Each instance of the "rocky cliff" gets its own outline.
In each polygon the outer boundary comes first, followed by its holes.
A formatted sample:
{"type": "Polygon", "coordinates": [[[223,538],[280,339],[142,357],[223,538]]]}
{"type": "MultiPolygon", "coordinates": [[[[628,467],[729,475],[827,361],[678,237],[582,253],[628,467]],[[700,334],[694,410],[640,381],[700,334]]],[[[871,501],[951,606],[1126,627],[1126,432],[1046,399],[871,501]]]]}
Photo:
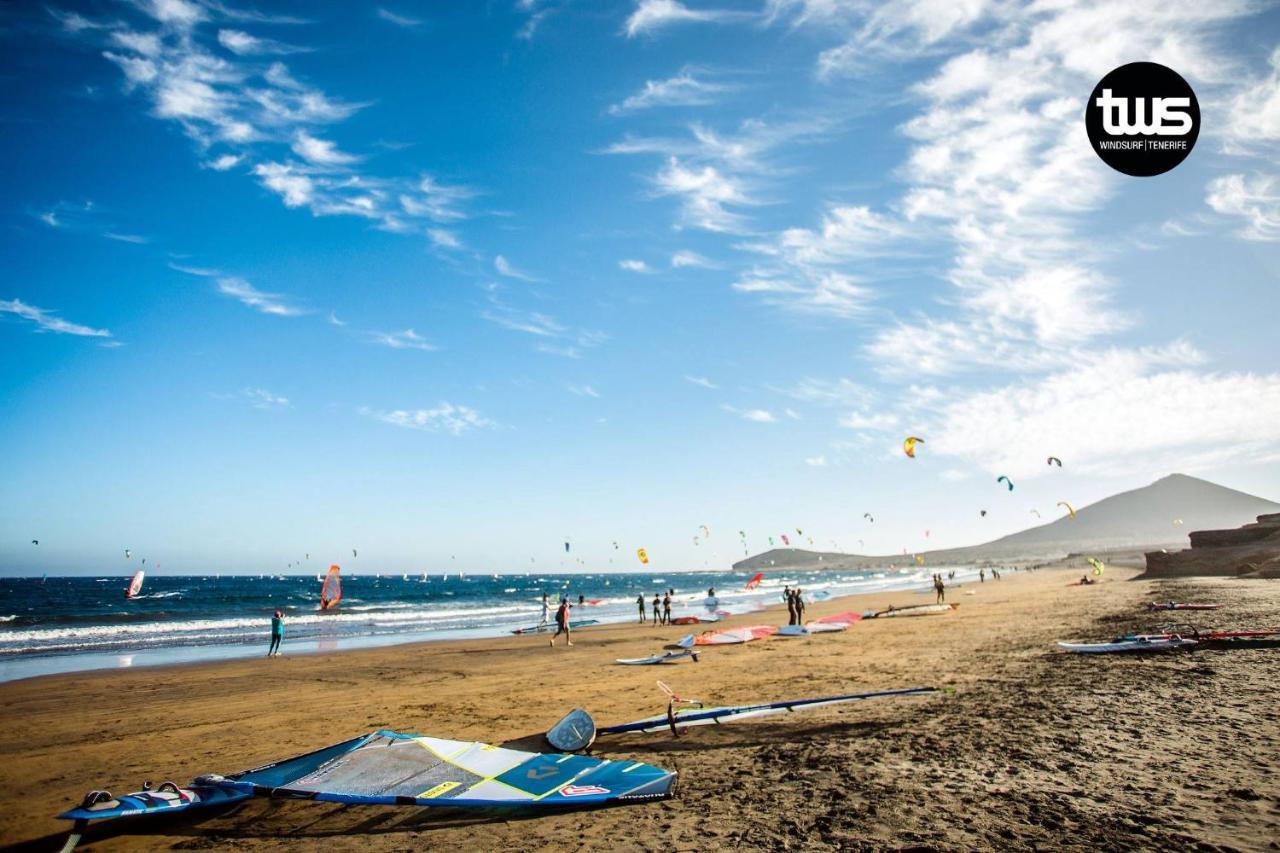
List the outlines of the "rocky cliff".
{"type": "Polygon", "coordinates": [[[1256,522],[1233,529],[1196,531],[1189,534],[1191,548],[1172,552],[1156,551],[1147,553],[1145,578],[1181,577],[1210,575],[1215,576],[1280,577],[1280,513],[1258,515],[1256,522]]]}

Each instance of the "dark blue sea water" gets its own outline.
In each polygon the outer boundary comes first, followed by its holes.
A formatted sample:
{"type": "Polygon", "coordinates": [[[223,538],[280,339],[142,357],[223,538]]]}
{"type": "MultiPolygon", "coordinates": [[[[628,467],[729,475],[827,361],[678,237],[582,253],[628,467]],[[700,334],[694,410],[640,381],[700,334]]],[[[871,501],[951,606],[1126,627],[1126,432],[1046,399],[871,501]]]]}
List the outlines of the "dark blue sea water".
{"type": "Polygon", "coordinates": [[[721,610],[745,612],[778,602],[783,585],[799,585],[818,598],[889,589],[921,589],[928,586],[929,570],[850,572],[794,572],[771,574],[754,592],[742,589],[749,575],[732,572],[688,572],[616,574],[434,575],[356,575],[343,577],[343,598],[335,612],[319,612],[320,580],[314,576],[147,577],[140,597],[125,599],[129,576],[0,579],[0,681],[52,672],[264,654],[273,610],[283,610],[286,621],[285,653],[432,639],[496,635],[539,622],[541,594],[548,593],[553,602],[563,593],[576,603],[579,595],[595,602],[574,609],[573,618],[615,622],[636,619],[635,596],[677,590],[673,614],[706,614],[707,589],[715,588],[721,610]]]}

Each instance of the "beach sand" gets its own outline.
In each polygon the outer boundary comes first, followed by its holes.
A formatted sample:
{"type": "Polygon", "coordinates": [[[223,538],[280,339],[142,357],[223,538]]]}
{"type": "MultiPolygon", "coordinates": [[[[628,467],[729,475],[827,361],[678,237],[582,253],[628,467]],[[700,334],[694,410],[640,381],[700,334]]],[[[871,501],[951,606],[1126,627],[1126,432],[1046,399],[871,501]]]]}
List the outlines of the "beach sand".
{"type": "MultiPolygon", "coordinates": [[[[381,728],[544,749],[538,735],[573,707],[586,707],[604,725],[658,713],[666,707],[654,679],[662,678],[681,694],[721,704],[925,685],[954,687],[955,695],[865,702],[670,735],[641,735],[598,741],[596,753],[679,770],[680,782],[672,800],[601,810],[539,815],[252,800],[228,810],[138,821],[86,842],[92,850],[473,850],[966,849],[1280,849],[1280,650],[1210,651],[1149,656],[1074,656],[1054,649],[1055,639],[1094,640],[1182,621],[1206,627],[1280,626],[1280,587],[1275,582],[1214,579],[1132,583],[1133,570],[1112,570],[1100,586],[1068,587],[1080,569],[1016,574],[948,590],[959,610],[943,616],[865,621],[842,633],[708,649],[700,662],[658,667],[617,667],[614,658],[648,655],[685,633],[680,627],[606,626],[577,631],[575,647],[548,649],[545,636],[421,644],[317,655],[53,676],[0,685],[0,840],[29,849],[55,849],[69,825],[51,818],[95,787],[128,793],[145,779],[185,781],[204,772],[233,772],[381,728]],[[1158,599],[1223,601],[1221,612],[1148,615],[1140,604],[1158,599]]],[[[808,615],[932,601],[931,594],[885,593],[814,604],[808,615]]],[[[728,625],[786,622],[784,610],[729,619],[728,625]]]]}

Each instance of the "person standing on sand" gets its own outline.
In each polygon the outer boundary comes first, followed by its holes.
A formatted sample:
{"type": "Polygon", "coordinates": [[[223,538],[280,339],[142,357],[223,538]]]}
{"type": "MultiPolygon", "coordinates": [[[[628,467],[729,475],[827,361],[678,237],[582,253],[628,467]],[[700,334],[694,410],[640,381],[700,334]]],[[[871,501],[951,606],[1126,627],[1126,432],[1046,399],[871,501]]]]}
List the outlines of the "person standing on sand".
{"type": "Polygon", "coordinates": [[[795,600],[794,593],[789,586],[784,588],[784,595],[788,612],[789,619],[788,624],[792,625],[796,624],[796,619],[795,600]]]}
{"type": "Polygon", "coordinates": [[[936,603],[944,603],[945,599],[945,586],[941,574],[936,574],[934,577],[934,584],[936,595],[936,603]]]}
{"type": "Polygon", "coordinates": [[[549,623],[550,613],[548,594],[544,592],[541,604],[541,615],[539,623],[539,627],[545,626],[549,623]]]}
{"type": "Polygon", "coordinates": [[[980,568],[979,573],[980,579],[980,583],[985,583],[985,568],[980,568]]]}
{"type": "Polygon", "coordinates": [[[670,593],[664,596],[663,603],[663,624],[670,624],[671,616],[671,596],[670,593]]]}
{"type": "Polygon", "coordinates": [[[658,594],[656,592],[652,602],[653,622],[658,625],[662,625],[661,610],[661,600],[658,594]]]}
{"type": "Polygon", "coordinates": [[[571,638],[570,627],[570,605],[567,597],[562,597],[556,615],[557,630],[549,642],[550,647],[554,647],[556,639],[563,633],[566,638],[566,646],[573,646],[571,638]]]}
{"type": "Polygon", "coordinates": [[[273,615],[271,622],[271,640],[268,655],[268,657],[279,655],[284,632],[283,616],[282,611],[276,610],[273,615]]]}
{"type": "Polygon", "coordinates": [[[805,607],[805,603],[802,597],[802,592],[800,588],[796,588],[794,592],[795,608],[795,618],[796,620],[794,624],[799,625],[803,624],[803,619],[805,607]]]}
{"type": "Polygon", "coordinates": [[[642,624],[646,623],[646,608],[643,594],[639,594],[637,597],[637,603],[639,611],[639,622],[642,624]]]}

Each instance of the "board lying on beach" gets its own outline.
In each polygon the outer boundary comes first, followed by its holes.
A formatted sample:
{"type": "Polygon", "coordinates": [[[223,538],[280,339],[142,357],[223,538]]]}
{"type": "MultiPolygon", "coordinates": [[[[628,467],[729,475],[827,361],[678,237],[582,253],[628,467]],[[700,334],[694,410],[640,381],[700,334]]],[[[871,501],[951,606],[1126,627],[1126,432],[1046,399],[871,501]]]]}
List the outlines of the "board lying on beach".
{"type": "Polygon", "coordinates": [[[892,606],[886,610],[865,614],[865,618],[875,618],[898,617],[931,615],[948,613],[959,605],[953,604],[922,604],[898,608],[892,606]]]}
{"type": "MultiPolygon", "coordinates": [[[[557,628],[555,623],[542,624],[515,629],[511,632],[515,634],[538,633],[553,631],[557,628]]],[[[576,629],[592,625],[598,624],[599,620],[592,619],[571,621],[569,624],[570,629],[576,629]]]]}
{"type": "Polygon", "coordinates": [[[705,632],[694,639],[695,645],[712,645],[739,644],[773,635],[779,630],[774,626],[758,625],[717,631],[705,632]]]}
{"type": "Polygon", "coordinates": [[[185,788],[167,782],[155,788],[113,798],[108,792],[96,791],[87,796],[81,806],[59,814],[60,819],[87,821],[165,812],[170,813],[196,808],[231,803],[248,798],[250,794],[227,790],[216,786],[193,786],[185,788]]]}
{"type": "Polygon", "coordinates": [[[777,634],[780,637],[791,637],[791,638],[808,636],[810,633],[809,629],[803,625],[789,624],[789,625],[778,627],[777,634]]]}
{"type": "Polygon", "coordinates": [[[616,659],[617,664],[632,665],[649,665],[674,663],[683,659],[692,659],[694,663],[698,661],[698,653],[686,649],[678,651],[669,651],[663,654],[657,654],[642,658],[628,659],[616,659]]]}
{"type": "Polygon", "coordinates": [[[1091,654],[1149,652],[1158,652],[1196,646],[1198,641],[1175,636],[1166,638],[1146,638],[1122,639],[1105,643],[1070,643],[1059,641],[1058,645],[1070,652],[1091,654]]]}
{"type": "Polygon", "coordinates": [[[1183,610],[1190,611],[1213,610],[1220,609],[1222,605],[1214,603],[1201,603],[1151,602],[1147,604],[1147,609],[1152,611],[1161,610],[1183,610]]]}
{"type": "Polygon", "coordinates": [[[950,691],[945,688],[918,687],[911,688],[794,700],[787,700],[764,704],[732,706],[712,708],[692,708],[673,710],[669,713],[623,724],[597,729],[600,735],[620,734],[632,732],[650,733],[702,725],[715,725],[764,716],[789,713],[831,705],[880,698],[932,695],[950,691]]]}

